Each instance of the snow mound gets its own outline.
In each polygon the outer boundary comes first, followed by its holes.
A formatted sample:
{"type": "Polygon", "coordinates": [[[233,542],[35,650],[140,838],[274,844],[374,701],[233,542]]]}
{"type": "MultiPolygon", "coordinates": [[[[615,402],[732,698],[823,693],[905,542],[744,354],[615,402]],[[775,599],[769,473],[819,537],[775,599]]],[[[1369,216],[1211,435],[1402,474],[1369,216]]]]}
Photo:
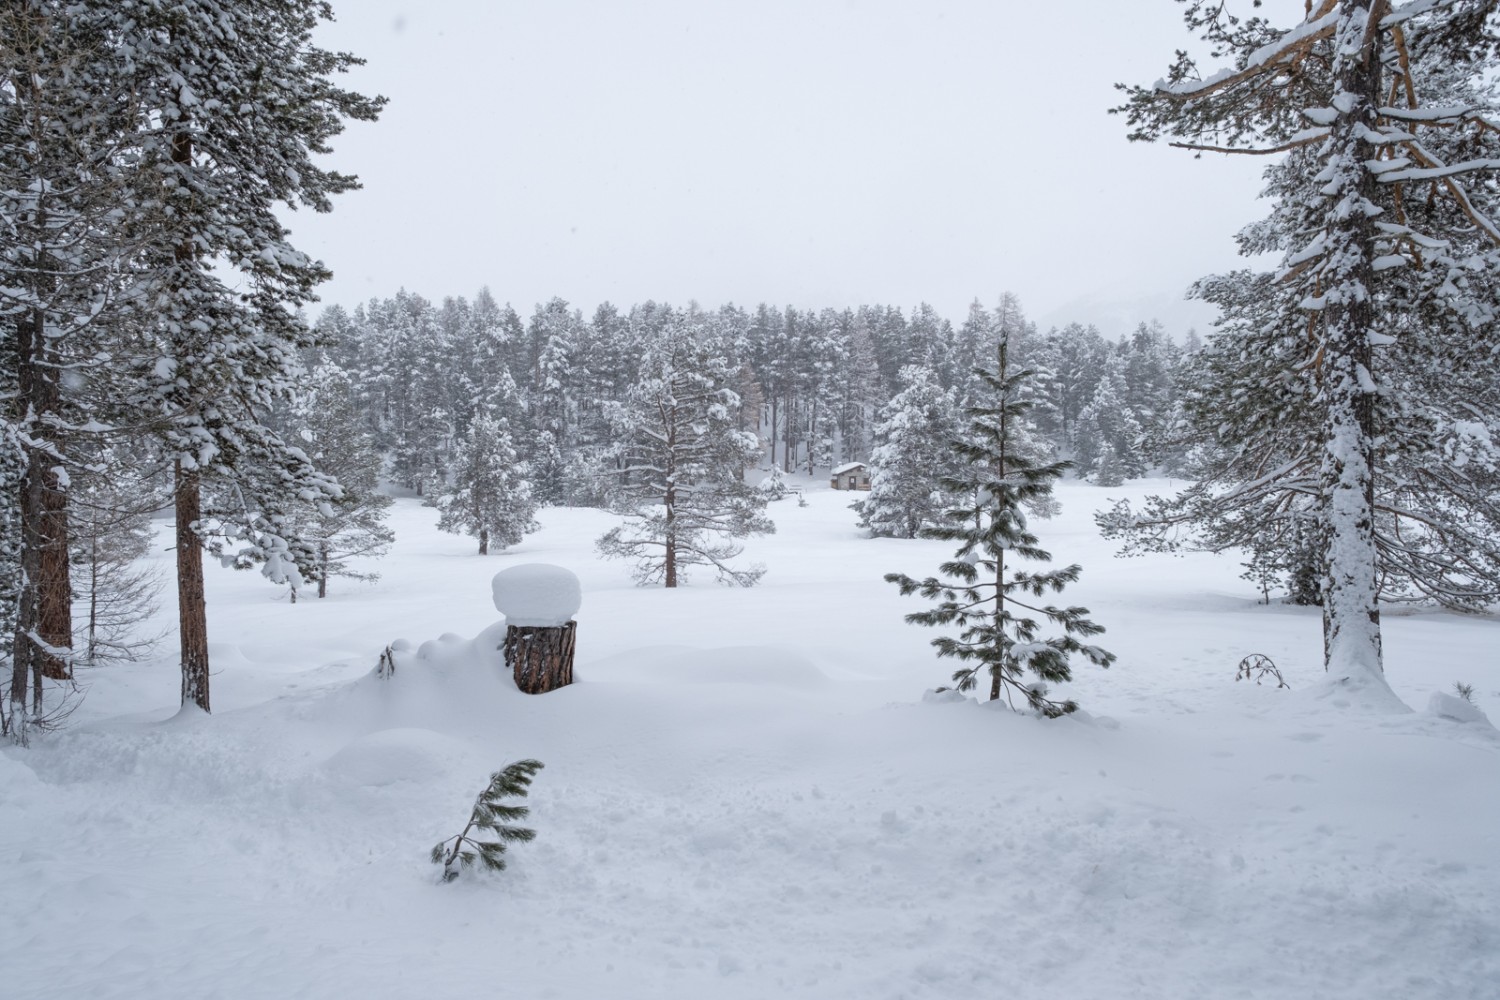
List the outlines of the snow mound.
{"type": "Polygon", "coordinates": [[[557,627],[566,624],[581,607],[581,585],[578,577],[569,570],[550,564],[532,563],[511,567],[496,574],[491,582],[495,608],[505,615],[509,625],[528,627],[557,627]]]}
{"type": "Polygon", "coordinates": [[[1475,705],[1463,698],[1442,692],[1434,692],[1429,699],[1426,711],[1430,715],[1462,723],[1478,723],[1489,728],[1493,725],[1483,711],[1475,705]]]}
{"type": "Polygon", "coordinates": [[[436,639],[428,640],[416,645],[405,639],[395,640],[390,646],[399,677],[415,668],[428,673],[451,674],[483,669],[499,669],[503,667],[503,655],[501,651],[506,630],[506,622],[502,621],[486,627],[471,641],[453,633],[445,633],[436,639]]]}
{"type": "Polygon", "coordinates": [[[417,728],[396,728],[378,731],[354,740],[335,753],[323,765],[330,774],[356,785],[383,786],[403,781],[423,782],[447,774],[455,764],[468,756],[468,745],[433,730],[417,728]]]}
{"type": "Polygon", "coordinates": [[[929,689],[924,691],[922,695],[922,701],[926,703],[954,703],[973,702],[977,700],[951,688],[929,689]]]}

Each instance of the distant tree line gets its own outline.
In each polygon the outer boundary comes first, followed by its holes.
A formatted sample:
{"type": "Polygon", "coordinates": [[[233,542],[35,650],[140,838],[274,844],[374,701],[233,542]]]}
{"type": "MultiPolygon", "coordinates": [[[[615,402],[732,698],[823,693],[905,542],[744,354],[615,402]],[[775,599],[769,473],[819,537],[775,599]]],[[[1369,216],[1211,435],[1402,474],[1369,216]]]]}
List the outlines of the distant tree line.
{"type": "Polygon", "coordinates": [[[976,301],[957,327],[923,303],[906,316],[899,307],[877,305],[815,311],[768,305],[676,308],[652,302],[622,310],[606,302],[588,317],[559,298],[536,306],[527,319],[483,290],[471,299],[452,297],[438,304],[406,291],[347,310],[331,306],[316,323],[324,345],[318,363],[335,367],[349,382],[364,430],[389,458],[392,480],[423,495],[443,488],[477,416],[492,410],[505,420],[540,504],[600,505],[607,501],[610,469],[621,469],[623,429],[615,414],[641,380],[648,349],[671,325],[686,321],[719,352],[715,360],[736,397],[734,424],[761,439],[761,466],[814,475],[847,461],[867,461],[891,432],[880,430],[895,414],[891,407],[917,377],[937,390],[954,418],[977,391],[976,368],[989,361],[1001,330],[1009,332],[1015,362],[1036,370],[1034,433],[1041,446],[1074,459],[1082,476],[1107,483],[1153,470],[1180,471],[1191,449],[1182,430],[1177,375],[1198,341],[1174,342],[1158,323],[1142,324],[1132,335],[1110,342],[1094,328],[1074,324],[1042,334],[1024,316],[1014,295],[1005,295],[994,310],[976,301]]]}

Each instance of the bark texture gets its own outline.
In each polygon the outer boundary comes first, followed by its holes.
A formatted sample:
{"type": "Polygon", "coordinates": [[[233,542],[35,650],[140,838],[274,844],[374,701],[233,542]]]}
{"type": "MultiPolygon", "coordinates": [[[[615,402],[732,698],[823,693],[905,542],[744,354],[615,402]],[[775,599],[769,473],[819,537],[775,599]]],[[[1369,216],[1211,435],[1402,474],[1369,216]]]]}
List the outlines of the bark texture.
{"type": "Polygon", "coordinates": [[[176,517],[175,540],[177,588],[179,607],[179,634],[181,650],[182,704],[194,703],[205,712],[210,712],[208,635],[201,541],[195,529],[201,517],[201,486],[197,471],[185,469],[179,460],[176,466],[175,512],[176,517]]]}
{"type": "Polygon", "coordinates": [[[576,636],[576,621],[570,621],[559,627],[508,626],[503,648],[505,662],[512,670],[518,689],[529,694],[541,694],[572,683],[576,636]]]}

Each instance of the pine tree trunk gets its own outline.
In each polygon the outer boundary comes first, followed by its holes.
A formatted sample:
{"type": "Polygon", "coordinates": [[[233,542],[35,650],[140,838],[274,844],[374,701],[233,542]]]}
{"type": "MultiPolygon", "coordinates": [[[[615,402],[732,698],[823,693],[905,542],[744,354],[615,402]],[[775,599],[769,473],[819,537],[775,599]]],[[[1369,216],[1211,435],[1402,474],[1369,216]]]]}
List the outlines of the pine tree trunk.
{"type": "Polygon", "coordinates": [[[481,528],[479,534],[479,546],[478,555],[487,555],[489,548],[489,532],[487,528],[481,528]]]}
{"type": "MultiPolygon", "coordinates": [[[[23,545],[21,598],[24,638],[19,636],[15,649],[16,661],[29,661],[36,684],[32,700],[40,707],[40,678],[69,679],[72,675],[70,658],[49,651],[72,649],[71,587],[67,524],[67,496],[59,474],[57,455],[40,443],[26,444],[26,463],[20,490],[20,515],[23,545]]],[[[46,317],[40,307],[15,316],[18,410],[30,416],[30,434],[43,438],[55,433],[46,423],[61,410],[61,393],[55,363],[44,332],[46,317]]],[[[50,293],[52,279],[42,278],[38,294],[50,293]]],[[[25,701],[25,683],[20,686],[20,700],[25,701]]]]}
{"type": "Polygon", "coordinates": [[[320,543],[319,550],[318,577],[318,590],[317,595],[320,600],[327,597],[328,566],[330,557],[328,543],[325,541],[320,543]]]}
{"type": "MultiPolygon", "coordinates": [[[[197,531],[201,517],[201,482],[198,470],[186,468],[180,458],[174,462],[175,552],[178,605],[182,704],[193,703],[205,712],[210,712],[208,634],[201,540],[197,531]]],[[[173,163],[185,166],[193,162],[193,140],[191,131],[183,130],[172,134],[170,152],[173,163]]],[[[173,251],[177,266],[184,269],[196,266],[197,251],[191,233],[185,233],[173,251]]]]}
{"type": "MultiPolygon", "coordinates": [[[[38,633],[50,649],[72,650],[72,590],[68,542],[67,497],[54,468],[47,468],[44,479],[42,521],[45,542],[41,552],[41,575],[39,583],[38,633]]],[[[47,678],[65,680],[73,677],[71,658],[44,651],[42,657],[42,672],[47,678]]]]}
{"type": "Polygon", "coordinates": [[[542,694],[572,683],[576,636],[576,621],[570,621],[560,627],[508,626],[503,647],[504,661],[512,670],[516,685],[525,694],[542,694]]]}
{"type": "Polygon", "coordinates": [[[94,662],[97,656],[99,561],[97,527],[94,528],[95,535],[90,539],[90,558],[89,562],[90,580],[89,584],[90,590],[87,651],[88,662],[94,662]]]}
{"type": "Polygon", "coordinates": [[[37,582],[40,578],[41,544],[39,540],[36,512],[40,509],[41,478],[32,474],[32,464],[29,460],[21,484],[21,532],[22,542],[19,561],[20,574],[16,629],[14,640],[11,685],[12,718],[19,727],[25,719],[28,687],[32,692],[33,711],[40,714],[42,702],[42,652],[32,637],[36,631],[38,606],[37,582]]]}
{"type": "Polygon", "coordinates": [[[809,477],[813,476],[815,472],[816,446],[816,441],[818,421],[818,398],[815,393],[812,401],[807,436],[808,446],[807,467],[809,477]]]}
{"type": "Polygon", "coordinates": [[[677,555],[676,516],[672,491],[668,491],[666,505],[664,539],[664,588],[676,588],[678,584],[677,575],[677,555]]]}
{"type": "Polygon", "coordinates": [[[777,463],[778,438],[777,433],[779,414],[779,396],[773,396],[770,403],[770,419],[768,427],[768,435],[770,451],[770,465],[774,468],[777,463]]]}
{"type": "Polygon", "coordinates": [[[1324,296],[1321,376],[1325,432],[1321,487],[1329,531],[1324,610],[1325,670],[1345,676],[1377,676],[1382,672],[1374,525],[1374,394],[1370,338],[1375,319],[1369,293],[1375,278],[1372,256],[1376,233],[1373,218],[1362,207],[1374,203],[1375,178],[1364,162],[1375,159],[1376,149],[1364,138],[1373,131],[1380,94],[1380,67],[1376,52],[1378,32],[1364,33],[1365,3],[1343,0],[1339,48],[1345,49],[1336,79],[1334,105],[1340,105],[1340,95],[1352,100],[1352,108],[1336,120],[1328,143],[1335,151],[1329,162],[1328,208],[1328,265],[1321,282],[1324,296]]]}
{"type": "Polygon", "coordinates": [[[792,392],[789,387],[786,398],[784,422],[784,472],[793,474],[796,456],[794,426],[794,404],[792,392]]]}
{"type": "MultiPolygon", "coordinates": [[[[995,617],[997,624],[1003,620],[1005,595],[1004,586],[1004,551],[1000,550],[996,558],[995,582],[996,586],[995,617]]],[[[1002,400],[1000,419],[1000,455],[997,473],[1002,480],[1006,474],[1007,452],[1009,440],[1008,418],[1002,400]]],[[[1006,340],[1002,338],[997,351],[998,358],[997,377],[1003,381],[1007,378],[1007,366],[1008,356],[1006,340]]],[[[998,700],[1001,693],[1001,672],[1004,668],[1002,663],[993,667],[990,701],[998,700]]],[[[983,524],[976,524],[976,534],[983,528],[983,524]]],[[[983,514],[977,514],[975,518],[982,518],[983,514]]],[[[1006,642],[1002,636],[1002,646],[1006,642]]]]}
{"type": "Polygon", "coordinates": [[[664,588],[677,588],[677,555],[676,472],[677,427],[674,419],[667,428],[666,441],[665,481],[667,485],[663,496],[664,518],[663,548],[664,554],[664,588]]]}
{"type": "Polygon", "coordinates": [[[201,541],[195,529],[201,517],[201,488],[198,472],[184,468],[180,459],[175,465],[175,542],[182,680],[182,704],[194,703],[205,712],[210,712],[208,631],[201,541]]]}

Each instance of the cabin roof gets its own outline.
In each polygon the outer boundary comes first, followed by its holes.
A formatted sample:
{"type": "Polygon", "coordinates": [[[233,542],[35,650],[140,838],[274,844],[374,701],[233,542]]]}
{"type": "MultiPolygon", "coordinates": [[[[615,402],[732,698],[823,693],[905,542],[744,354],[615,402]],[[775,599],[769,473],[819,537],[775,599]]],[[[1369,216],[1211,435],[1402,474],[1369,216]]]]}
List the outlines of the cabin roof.
{"type": "Polygon", "coordinates": [[[831,475],[841,475],[854,470],[866,468],[866,463],[860,462],[855,462],[842,465],[832,470],[831,475]]]}

